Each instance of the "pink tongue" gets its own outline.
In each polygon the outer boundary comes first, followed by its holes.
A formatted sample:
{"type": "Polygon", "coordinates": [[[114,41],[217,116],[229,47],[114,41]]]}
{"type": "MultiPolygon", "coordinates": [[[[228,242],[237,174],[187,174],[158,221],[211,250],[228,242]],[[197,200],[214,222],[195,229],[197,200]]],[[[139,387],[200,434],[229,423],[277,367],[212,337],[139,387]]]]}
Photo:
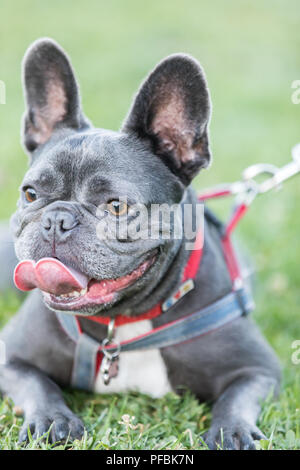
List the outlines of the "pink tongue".
{"type": "Polygon", "coordinates": [[[88,279],[85,275],[72,268],[68,267],[58,260],[54,258],[44,258],[35,263],[31,260],[26,260],[19,263],[15,269],[14,280],[16,287],[23,291],[29,291],[37,287],[43,291],[56,295],[60,295],[69,293],[75,290],[79,291],[87,287],[88,279]]]}

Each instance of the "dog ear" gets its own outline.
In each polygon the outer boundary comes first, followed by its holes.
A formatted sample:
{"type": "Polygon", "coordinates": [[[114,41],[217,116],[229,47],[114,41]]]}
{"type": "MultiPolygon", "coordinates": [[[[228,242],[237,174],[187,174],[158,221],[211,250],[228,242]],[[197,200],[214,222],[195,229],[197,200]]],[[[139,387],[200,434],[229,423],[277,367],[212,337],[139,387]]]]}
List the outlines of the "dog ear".
{"type": "Polygon", "coordinates": [[[176,54],[168,57],[158,64],[142,85],[135,98],[131,109],[121,130],[128,133],[135,133],[138,137],[150,139],[153,145],[154,152],[161,157],[168,167],[187,185],[201,168],[207,167],[211,158],[208,141],[208,126],[210,115],[210,99],[205,77],[200,65],[196,60],[189,56],[182,54],[176,54]]]}
{"type": "Polygon", "coordinates": [[[25,55],[23,65],[23,79],[24,91],[27,108],[24,119],[24,143],[26,148],[29,152],[33,152],[36,148],[48,141],[56,128],[67,127],[76,129],[85,128],[88,124],[81,111],[80,106],[79,89],[69,60],[66,54],[55,41],[47,38],[43,38],[32,44],[25,55]]]}

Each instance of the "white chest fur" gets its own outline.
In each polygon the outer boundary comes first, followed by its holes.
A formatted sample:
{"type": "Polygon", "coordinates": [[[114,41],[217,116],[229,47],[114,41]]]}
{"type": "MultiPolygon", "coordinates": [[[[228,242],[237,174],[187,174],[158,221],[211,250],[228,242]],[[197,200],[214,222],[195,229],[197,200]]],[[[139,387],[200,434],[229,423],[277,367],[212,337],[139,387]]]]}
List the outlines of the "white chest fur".
{"type": "MultiPolygon", "coordinates": [[[[167,372],[165,364],[158,349],[150,349],[152,350],[139,351],[121,352],[119,360],[119,372],[117,377],[111,379],[109,385],[104,385],[102,378],[99,373],[96,379],[95,386],[95,392],[100,393],[116,393],[128,391],[137,391],[151,396],[155,398],[161,397],[172,390],[167,376],[167,372]]],[[[152,326],[148,319],[138,322],[121,326],[117,328],[115,338],[119,342],[125,341],[137,336],[144,334],[151,330],[152,326]]]]}

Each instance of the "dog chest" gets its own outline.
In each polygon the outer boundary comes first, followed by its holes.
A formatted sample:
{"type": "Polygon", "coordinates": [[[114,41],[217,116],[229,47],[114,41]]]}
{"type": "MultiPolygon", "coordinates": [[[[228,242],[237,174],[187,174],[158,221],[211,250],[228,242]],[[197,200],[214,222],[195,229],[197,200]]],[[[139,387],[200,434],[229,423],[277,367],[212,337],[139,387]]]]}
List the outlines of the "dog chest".
{"type": "MultiPolygon", "coordinates": [[[[137,391],[151,396],[155,398],[161,397],[172,390],[171,386],[168,379],[166,366],[159,350],[160,349],[152,349],[139,351],[121,352],[119,360],[119,371],[117,377],[111,379],[108,385],[104,384],[99,372],[95,382],[95,392],[100,393],[116,393],[130,391],[137,391]]],[[[148,332],[153,328],[150,320],[144,320],[136,323],[131,323],[118,327],[116,331],[115,340],[119,342],[125,341],[148,332]]]]}

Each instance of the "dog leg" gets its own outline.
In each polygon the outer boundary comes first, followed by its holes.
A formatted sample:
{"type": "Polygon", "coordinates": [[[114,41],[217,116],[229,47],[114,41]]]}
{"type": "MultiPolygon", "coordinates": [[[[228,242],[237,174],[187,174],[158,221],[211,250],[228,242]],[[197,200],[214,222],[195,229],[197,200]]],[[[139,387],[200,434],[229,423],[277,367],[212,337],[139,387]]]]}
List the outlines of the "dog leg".
{"type": "Polygon", "coordinates": [[[240,449],[246,450],[255,449],[255,440],[266,439],[266,438],[255,424],[259,414],[261,402],[267,397],[270,392],[277,392],[278,383],[276,379],[262,375],[257,375],[253,376],[249,375],[238,379],[228,386],[218,399],[213,408],[213,418],[211,427],[203,439],[211,450],[220,447],[227,450],[240,449]]]}
{"type": "Polygon", "coordinates": [[[56,442],[65,441],[68,437],[72,440],[77,439],[81,439],[84,431],[84,427],[80,419],[73,414],[67,406],[63,399],[60,389],[56,384],[40,371],[26,364],[19,362],[14,362],[0,368],[0,389],[7,395],[12,398],[15,404],[23,409],[25,417],[23,425],[19,435],[19,442],[28,441],[28,428],[34,439],[43,435],[51,428],[49,438],[52,443],[56,442]]]}

